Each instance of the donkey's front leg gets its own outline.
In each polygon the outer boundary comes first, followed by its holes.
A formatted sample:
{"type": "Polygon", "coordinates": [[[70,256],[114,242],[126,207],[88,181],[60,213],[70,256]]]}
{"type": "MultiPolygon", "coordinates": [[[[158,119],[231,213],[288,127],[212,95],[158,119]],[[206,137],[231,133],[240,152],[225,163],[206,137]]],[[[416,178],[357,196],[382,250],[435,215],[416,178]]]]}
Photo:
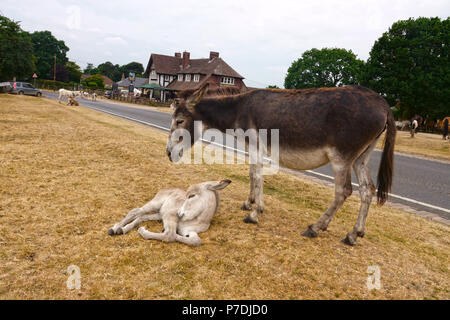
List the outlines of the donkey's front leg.
{"type": "Polygon", "coordinates": [[[115,235],[120,235],[124,233],[122,228],[131,222],[142,216],[151,212],[158,212],[161,205],[160,201],[156,201],[155,197],[141,208],[135,208],[130,211],[123,220],[118,223],[115,224],[112,228],[108,230],[108,234],[112,236],[115,235]]]}
{"type": "Polygon", "coordinates": [[[174,229],[169,230],[165,229],[166,230],[162,233],[156,233],[148,231],[145,227],[139,227],[138,232],[144,239],[149,240],[153,239],[155,240],[159,240],[165,242],[172,242],[176,241],[176,228],[174,229]]]}
{"type": "Polygon", "coordinates": [[[122,229],[122,233],[125,234],[129,232],[133,229],[138,225],[143,222],[155,220],[161,220],[161,215],[158,213],[154,214],[147,214],[139,217],[134,220],[128,224],[121,228],[122,229]]]}
{"type": "Polygon", "coordinates": [[[262,162],[255,165],[254,189],[255,197],[255,203],[256,205],[252,212],[243,220],[246,223],[254,223],[254,224],[258,223],[258,214],[263,213],[264,208],[263,189],[263,171],[262,162]]]}
{"type": "Polygon", "coordinates": [[[256,169],[256,165],[254,164],[250,164],[249,176],[250,184],[250,191],[248,199],[245,201],[241,207],[241,210],[251,210],[252,206],[255,202],[255,181],[256,169]]]}

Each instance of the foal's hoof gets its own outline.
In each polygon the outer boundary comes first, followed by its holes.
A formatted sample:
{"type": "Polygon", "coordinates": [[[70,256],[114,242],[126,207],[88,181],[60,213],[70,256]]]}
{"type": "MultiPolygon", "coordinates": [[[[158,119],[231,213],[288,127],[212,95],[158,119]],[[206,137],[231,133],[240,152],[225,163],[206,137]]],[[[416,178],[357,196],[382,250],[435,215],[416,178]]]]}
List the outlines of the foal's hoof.
{"type": "Polygon", "coordinates": [[[117,229],[116,234],[117,235],[122,235],[123,234],[123,230],[121,227],[117,229]]]}
{"type": "Polygon", "coordinates": [[[356,234],[350,233],[348,233],[345,239],[340,240],[345,244],[352,246],[356,245],[357,241],[356,240],[356,234]]]}
{"type": "Polygon", "coordinates": [[[313,238],[317,237],[318,233],[312,229],[312,225],[310,225],[307,230],[304,231],[301,235],[305,237],[312,238],[313,238]]]}
{"type": "Polygon", "coordinates": [[[111,227],[108,231],[108,235],[113,236],[115,235],[115,233],[113,229],[111,227]]]}
{"type": "Polygon", "coordinates": [[[249,215],[247,217],[242,220],[246,223],[256,224],[258,223],[258,219],[256,218],[254,218],[249,215]]]}
{"type": "Polygon", "coordinates": [[[365,234],[364,232],[359,232],[361,231],[357,232],[357,236],[363,238],[365,234]]]}
{"type": "Polygon", "coordinates": [[[246,211],[252,210],[252,206],[246,202],[244,202],[241,207],[241,210],[246,211]]]}

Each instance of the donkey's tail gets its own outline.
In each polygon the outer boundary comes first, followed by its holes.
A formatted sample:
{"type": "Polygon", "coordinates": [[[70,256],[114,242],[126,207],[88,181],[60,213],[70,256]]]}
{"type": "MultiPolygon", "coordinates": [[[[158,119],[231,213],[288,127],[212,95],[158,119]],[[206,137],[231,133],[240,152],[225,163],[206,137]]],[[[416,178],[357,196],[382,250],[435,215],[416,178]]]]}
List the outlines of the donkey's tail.
{"type": "Polygon", "coordinates": [[[386,128],[387,128],[386,133],[383,152],[382,155],[379,169],[378,174],[377,189],[378,187],[377,196],[377,203],[382,206],[387,200],[388,194],[391,190],[392,181],[393,175],[393,171],[394,149],[396,133],[396,128],[394,118],[391,110],[388,109],[386,128]]]}

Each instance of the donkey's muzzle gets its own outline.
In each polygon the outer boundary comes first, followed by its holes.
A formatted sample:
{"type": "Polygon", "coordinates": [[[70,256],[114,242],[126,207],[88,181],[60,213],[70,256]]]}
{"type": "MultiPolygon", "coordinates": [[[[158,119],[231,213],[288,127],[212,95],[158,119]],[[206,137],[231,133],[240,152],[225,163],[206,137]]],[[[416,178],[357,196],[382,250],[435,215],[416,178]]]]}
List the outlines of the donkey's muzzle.
{"type": "Polygon", "coordinates": [[[166,148],[166,154],[171,162],[172,162],[171,153],[172,152],[168,149],[170,148],[166,148]]]}

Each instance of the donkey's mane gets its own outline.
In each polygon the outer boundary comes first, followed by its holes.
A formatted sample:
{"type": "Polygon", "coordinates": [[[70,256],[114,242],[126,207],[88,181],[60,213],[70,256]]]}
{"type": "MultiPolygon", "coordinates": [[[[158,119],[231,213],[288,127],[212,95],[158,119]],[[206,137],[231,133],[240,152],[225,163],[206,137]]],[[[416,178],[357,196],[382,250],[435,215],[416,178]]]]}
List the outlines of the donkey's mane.
{"type": "MultiPolygon", "coordinates": [[[[205,97],[222,97],[236,95],[243,93],[239,89],[231,87],[231,88],[224,87],[220,87],[212,90],[210,88],[205,95],[205,97]]],[[[193,94],[196,90],[194,89],[187,89],[182,91],[177,94],[177,98],[186,99],[193,94]]]]}

